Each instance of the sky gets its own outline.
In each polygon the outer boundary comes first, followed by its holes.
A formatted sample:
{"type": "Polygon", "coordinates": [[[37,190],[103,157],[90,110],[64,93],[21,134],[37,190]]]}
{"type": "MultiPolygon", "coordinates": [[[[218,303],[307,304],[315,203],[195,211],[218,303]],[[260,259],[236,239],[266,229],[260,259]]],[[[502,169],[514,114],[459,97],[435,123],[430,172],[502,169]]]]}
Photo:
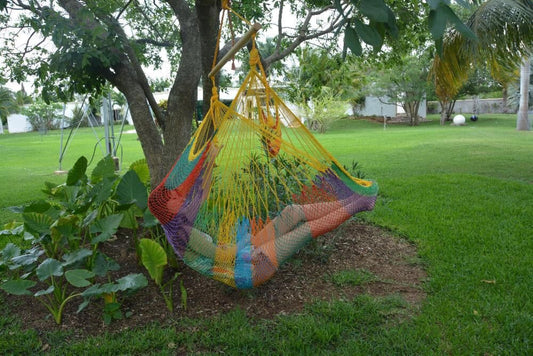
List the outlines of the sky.
{"type": "MultiPolygon", "coordinates": [[[[166,54],[162,50],[162,56],[164,60],[162,67],[158,69],[151,67],[145,67],[145,73],[149,79],[167,78],[171,78],[171,70],[169,62],[166,59],[166,54]]],[[[264,24],[263,29],[260,30],[257,36],[258,40],[263,40],[266,38],[275,36],[278,30],[276,20],[277,22],[277,11],[275,11],[271,17],[272,20],[270,24],[264,24]]],[[[293,14],[288,13],[284,15],[284,24],[291,27],[295,25],[296,19],[293,14]]],[[[9,82],[4,85],[13,91],[17,91],[21,89],[21,83],[9,82]]],[[[23,83],[26,92],[31,94],[34,90],[33,86],[33,82],[31,79],[23,83]]],[[[17,48],[23,48],[27,40],[27,36],[22,36],[16,44],[17,48]]],[[[231,74],[230,63],[225,66],[226,73],[231,74]]],[[[6,32],[3,30],[2,37],[6,36],[6,32]]],[[[45,44],[47,46],[51,46],[51,43],[45,44]]],[[[37,42],[37,38],[32,39],[37,42]]],[[[16,14],[9,16],[18,16],[16,14]]],[[[0,64],[2,60],[0,57],[0,64]]]]}

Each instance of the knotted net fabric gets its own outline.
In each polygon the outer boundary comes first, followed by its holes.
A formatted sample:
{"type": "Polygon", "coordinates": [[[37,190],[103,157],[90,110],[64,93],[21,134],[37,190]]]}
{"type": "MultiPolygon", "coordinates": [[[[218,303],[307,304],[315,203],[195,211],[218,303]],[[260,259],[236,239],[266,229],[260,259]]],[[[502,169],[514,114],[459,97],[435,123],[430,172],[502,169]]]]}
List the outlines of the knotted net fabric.
{"type": "Polygon", "coordinates": [[[353,178],[322,146],[268,84],[254,48],[251,53],[251,68],[229,108],[220,102],[215,91],[210,109],[194,136],[162,182],[150,195],[149,208],[162,224],[167,238],[177,254],[188,266],[205,275],[237,288],[252,288],[268,280],[289,257],[314,238],[335,228],[358,212],[373,209],[376,200],[377,184],[372,181],[353,178]]]}

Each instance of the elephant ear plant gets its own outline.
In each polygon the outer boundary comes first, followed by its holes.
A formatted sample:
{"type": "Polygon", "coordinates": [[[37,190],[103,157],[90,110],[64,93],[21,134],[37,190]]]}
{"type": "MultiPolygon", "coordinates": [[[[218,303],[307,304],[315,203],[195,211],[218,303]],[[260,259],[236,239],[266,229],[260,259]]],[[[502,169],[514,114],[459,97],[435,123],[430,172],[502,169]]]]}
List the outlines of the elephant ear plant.
{"type": "Polygon", "coordinates": [[[9,294],[33,296],[48,309],[57,323],[61,323],[64,307],[68,302],[77,298],[81,301],[78,312],[85,308],[92,299],[100,297],[104,300],[104,320],[108,324],[112,319],[122,317],[117,297],[118,293],[129,294],[147,285],[147,278],[142,274],[131,274],[115,279],[111,277],[119,275],[120,266],[100,249],[102,244],[113,237],[125,218],[140,200],[140,206],[146,193],[136,193],[136,188],[130,186],[134,180],[129,172],[122,178],[115,174],[113,160],[109,156],[99,162],[89,178],[86,173],[87,169],[87,159],[81,156],[69,172],[65,184],[56,186],[47,182],[45,191],[50,198],[10,209],[21,214],[23,224],[0,232],[3,235],[9,235],[12,242],[7,244],[0,252],[0,288],[9,294]]]}

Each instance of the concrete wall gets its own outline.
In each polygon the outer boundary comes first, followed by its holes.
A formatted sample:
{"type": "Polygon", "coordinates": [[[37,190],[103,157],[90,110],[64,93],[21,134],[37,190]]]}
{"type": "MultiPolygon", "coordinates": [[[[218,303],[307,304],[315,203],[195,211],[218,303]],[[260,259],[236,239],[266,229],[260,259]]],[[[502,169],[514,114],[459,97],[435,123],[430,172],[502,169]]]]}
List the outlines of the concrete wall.
{"type": "MultiPolygon", "coordinates": [[[[494,113],[503,113],[503,101],[500,97],[495,99],[477,99],[477,114],[494,113]]],[[[454,109],[453,113],[458,114],[465,113],[470,114],[474,112],[475,100],[473,99],[468,99],[464,100],[457,100],[454,109]]],[[[430,101],[429,106],[428,113],[432,113],[436,114],[440,113],[440,105],[438,101],[430,101]]]]}
{"type": "MultiPolygon", "coordinates": [[[[365,116],[374,116],[381,117],[385,116],[390,117],[394,117],[398,116],[406,113],[400,105],[393,104],[389,104],[389,99],[385,97],[380,99],[380,98],[372,96],[367,96],[365,99],[365,103],[364,107],[360,109],[355,112],[356,115],[365,116]]],[[[426,118],[426,100],[422,100],[420,104],[418,112],[419,117],[426,118]]]]}
{"type": "Polygon", "coordinates": [[[390,117],[395,117],[397,114],[397,108],[395,104],[387,104],[387,98],[383,98],[380,102],[380,98],[372,96],[367,96],[365,99],[365,103],[363,107],[355,112],[354,114],[362,116],[377,116],[381,117],[385,116],[390,117]]]}
{"type": "Polygon", "coordinates": [[[27,121],[27,116],[20,114],[12,114],[7,117],[8,131],[10,133],[19,133],[32,131],[32,127],[28,120],[27,121]]]}

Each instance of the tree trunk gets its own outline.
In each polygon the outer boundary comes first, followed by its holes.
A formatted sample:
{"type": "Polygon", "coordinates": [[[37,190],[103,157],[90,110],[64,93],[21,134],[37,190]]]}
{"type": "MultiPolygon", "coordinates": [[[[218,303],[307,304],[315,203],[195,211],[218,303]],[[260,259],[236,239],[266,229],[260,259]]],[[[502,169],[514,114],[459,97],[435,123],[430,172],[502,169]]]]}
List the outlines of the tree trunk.
{"type": "Polygon", "coordinates": [[[503,85],[502,90],[502,113],[509,113],[508,102],[508,87],[507,83],[503,85]]]}
{"type": "Polygon", "coordinates": [[[440,121],[440,125],[444,125],[446,121],[449,121],[455,105],[456,100],[451,100],[447,101],[439,100],[440,106],[441,104],[440,121]]]}
{"type": "Polygon", "coordinates": [[[520,87],[520,100],[519,109],[517,115],[517,130],[525,130],[529,131],[531,129],[531,125],[528,116],[528,105],[529,93],[530,71],[530,61],[529,57],[523,59],[521,66],[520,87]]]}
{"type": "Polygon", "coordinates": [[[197,11],[199,22],[199,27],[201,39],[201,47],[202,77],[203,99],[202,107],[203,115],[205,115],[209,108],[213,85],[212,81],[208,76],[208,74],[211,70],[214,58],[214,53],[216,45],[219,25],[219,18],[220,8],[217,4],[217,1],[205,1],[197,5],[197,11]]]}
{"type": "Polygon", "coordinates": [[[127,100],[133,122],[136,129],[151,176],[151,186],[155,187],[164,176],[161,176],[160,167],[162,166],[163,148],[163,143],[158,129],[152,116],[145,93],[140,83],[136,78],[135,71],[127,65],[123,65],[116,68],[116,75],[111,81],[125,96],[127,100]]]}

